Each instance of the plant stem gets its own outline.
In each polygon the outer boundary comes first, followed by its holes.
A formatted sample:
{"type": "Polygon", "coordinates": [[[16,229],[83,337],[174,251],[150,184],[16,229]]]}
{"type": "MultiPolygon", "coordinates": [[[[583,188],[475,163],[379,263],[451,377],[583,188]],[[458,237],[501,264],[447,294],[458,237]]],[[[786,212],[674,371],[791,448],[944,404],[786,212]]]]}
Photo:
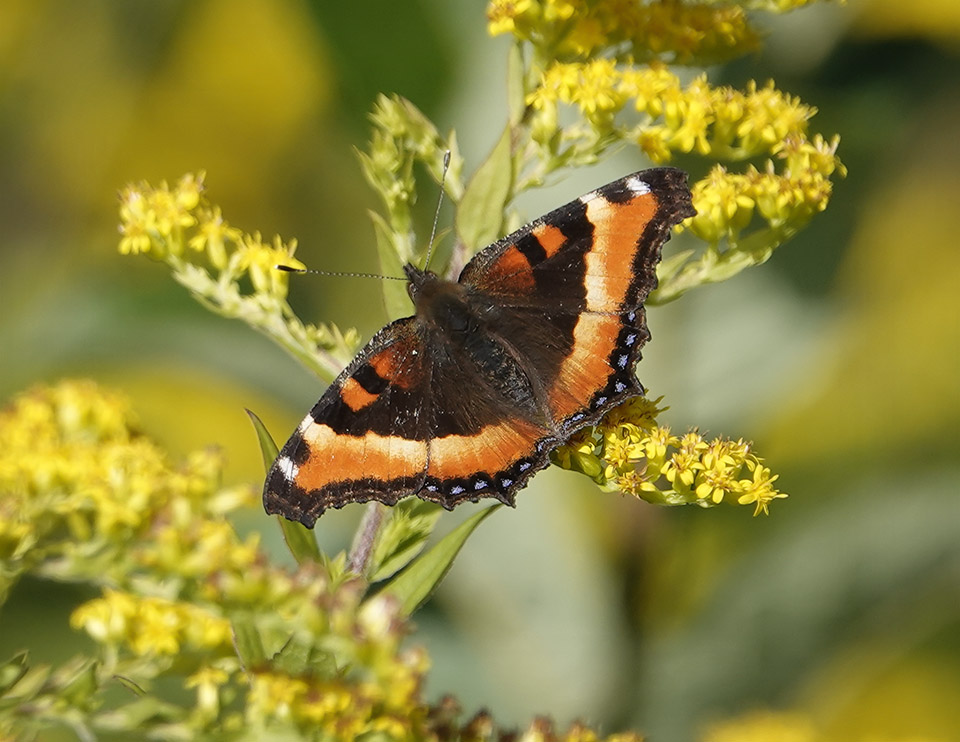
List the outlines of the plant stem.
{"type": "Polygon", "coordinates": [[[384,507],[379,503],[374,501],[368,504],[352,543],[347,564],[347,570],[364,577],[376,538],[384,519],[384,507]]]}

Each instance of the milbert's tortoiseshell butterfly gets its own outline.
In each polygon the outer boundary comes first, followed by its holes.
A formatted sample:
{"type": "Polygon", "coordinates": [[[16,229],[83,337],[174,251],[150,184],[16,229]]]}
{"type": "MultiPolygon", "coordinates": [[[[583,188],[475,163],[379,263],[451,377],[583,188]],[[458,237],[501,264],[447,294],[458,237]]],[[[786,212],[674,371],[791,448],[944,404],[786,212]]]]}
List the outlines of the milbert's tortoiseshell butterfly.
{"type": "Polygon", "coordinates": [[[378,332],[327,390],[286,443],[265,479],[264,508],[311,527],[326,508],[370,500],[391,504],[412,494],[449,508],[487,496],[509,504],[534,473],[547,465],[549,452],[622,401],[644,392],[633,371],[643,345],[649,338],[643,303],[657,283],[656,268],[672,226],[695,214],[685,172],[670,168],[656,168],[628,175],[555,210],[478,252],[454,282],[408,264],[404,267],[416,314],[393,322],[378,332]]]}

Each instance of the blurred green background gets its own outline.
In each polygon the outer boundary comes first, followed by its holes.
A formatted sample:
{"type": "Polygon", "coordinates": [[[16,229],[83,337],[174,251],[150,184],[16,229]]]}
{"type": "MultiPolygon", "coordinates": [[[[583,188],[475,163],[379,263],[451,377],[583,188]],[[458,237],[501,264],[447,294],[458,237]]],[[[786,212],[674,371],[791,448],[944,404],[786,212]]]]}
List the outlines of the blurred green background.
{"type": "MultiPolygon", "coordinates": [[[[807,714],[829,740],[960,739],[960,391],[960,4],[953,0],[851,0],[768,19],[765,51],[711,73],[711,80],[737,85],[767,78],[821,109],[811,128],[842,137],[840,153],[851,174],[837,183],[831,208],[764,266],[649,313],[653,337],[640,368],[641,380],[672,407],[660,420],[680,429],[696,425],[712,433],[753,439],[791,499],[775,502],[770,518],[750,518],[750,508],[661,509],[599,493],[578,475],[548,470],[521,494],[516,511],[500,511],[472,538],[433,603],[415,618],[434,663],[427,698],[455,692],[469,713],[484,705],[507,723],[546,713],[564,722],[578,716],[609,731],[630,727],[662,740],[690,740],[706,723],[763,708],[807,714]]],[[[230,482],[262,478],[259,452],[242,408],[251,407],[281,440],[319,396],[321,385],[272,344],[241,325],[206,314],[157,264],[116,254],[117,190],[130,180],[173,181],[187,170],[206,170],[209,197],[236,227],[299,239],[304,262],[328,270],[376,270],[373,234],[366,210],[377,205],[360,177],[353,149],[365,147],[368,109],[378,91],[407,95],[444,130],[455,128],[471,170],[494,143],[505,116],[505,39],[486,36],[483,2],[275,0],[107,1],[5,0],[0,6],[0,344],[3,399],[35,382],[86,375],[129,394],[145,429],[177,455],[212,443],[225,448],[230,482]]],[[[26,581],[0,615],[0,656],[27,645],[38,660],[64,658],[85,645],[65,619],[81,596],[59,586],[26,581]]],[[[304,318],[358,326],[367,337],[384,319],[378,288],[344,279],[295,278],[291,299],[304,318]]],[[[529,217],[642,165],[631,152],[588,172],[575,172],[524,202],[529,217]]],[[[360,513],[355,506],[323,517],[317,533],[328,552],[343,547],[360,513]]],[[[244,527],[260,529],[281,554],[277,524],[253,512],[244,527]]],[[[436,188],[424,180],[422,201],[433,203],[436,188]]]]}

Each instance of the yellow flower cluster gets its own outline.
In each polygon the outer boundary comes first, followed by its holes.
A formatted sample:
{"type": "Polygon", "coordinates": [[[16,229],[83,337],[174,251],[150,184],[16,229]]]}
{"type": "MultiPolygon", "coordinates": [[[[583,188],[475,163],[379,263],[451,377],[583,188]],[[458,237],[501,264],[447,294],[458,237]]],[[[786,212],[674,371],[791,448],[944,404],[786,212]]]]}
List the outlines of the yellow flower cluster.
{"type": "Polygon", "coordinates": [[[362,682],[350,681],[340,677],[319,677],[309,674],[297,676],[275,672],[256,672],[251,675],[246,712],[248,725],[255,728],[288,723],[325,739],[350,740],[363,739],[378,733],[387,739],[429,739],[425,723],[425,710],[418,712],[420,687],[428,665],[426,653],[419,649],[412,649],[398,654],[396,662],[379,667],[386,673],[381,676],[375,673],[362,682]]]}
{"type": "Polygon", "coordinates": [[[817,111],[796,98],[778,91],[771,81],[761,88],[751,81],[744,92],[728,87],[711,87],[703,74],[685,86],[668,68],[658,64],[646,67],[619,65],[608,58],[579,63],[554,63],[542,73],[540,84],[528,95],[528,102],[544,121],[534,123],[534,130],[544,143],[556,135],[558,103],[575,106],[594,129],[609,130],[613,124],[613,117],[632,103],[631,109],[643,117],[638,124],[624,124],[617,133],[624,139],[636,141],[654,162],[667,162],[674,152],[695,153],[730,160],[741,160],[762,155],[777,154],[789,139],[803,139],[807,130],[807,122],[817,111]]]}
{"type": "Polygon", "coordinates": [[[153,597],[145,597],[106,588],[103,597],[86,603],[74,611],[71,617],[71,626],[85,630],[95,641],[105,644],[125,643],[137,655],[176,655],[186,651],[214,651],[219,654],[230,651],[232,639],[230,621],[192,604],[153,597]]]}
{"type": "MultiPolygon", "coordinates": [[[[828,142],[816,134],[811,142],[799,136],[788,137],[776,150],[776,158],[785,163],[782,172],[777,172],[771,160],[762,171],[750,165],[743,174],[731,173],[718,164],[692,188],[694,203],[698,213],[687,223],[692,232],[713,246],[724,240],[732,245],[737,243],[741,234],[756,213],[769,224],[779,242],[793,235],[816,213],[825,209],[832,193],[831,174],[847,172],[835,153],[840,140],[837,136],[828,142]]],[[[765,248],[772,252],[776,244],[772,239],[765,248]]]]}
{"type": "MultiPolygon", "coordinates": [[[[86,693],[101,694],[99,683],[120,675],[136,687],[162,676],[197,694],[194,708],[169,706],[162,723],[180,738],[198,738],[198,724],[211,735],[250,726],[268,734],[293,722],[311,739],[320,728],[332,739],[354,740],[378,731],[392,739],[430,739],[420,691],[428,662],[422,650],[400,648],[407,627],[396,600],[384,595],[366,598],[363,583],[340,573],[333,559],[327,569],[312,563],[292,572],[272,564],[259,546],[259,533],[242,538],[224,516],[255,503],[250,490],[221,487],[219,459],[209,454],[194,454],[183,468],[173,468],[157,445],[134,431],[134,416],[123,398],[83,381],[38,388],[14,398],[0,416],[0,580],[0,603],[15,579],[27,573],[102,586],[102,595],[76,608],[70,625],[87,633],[102,649],[101,668],[84,688],[86,693]]],[[[85,696],[76,702],[94,709],[106,701],[85,696]]],[[[103,723],[118,724],[119,709],[103,723]]]]}
{"type": "Polygon", "coordinates": [[[280,265],[299,271],[306,267],[294,257],[297,241],[283,242],[279,236],[265,243],[259,233],[246,234],[228,224],[219,207],[209,204],[204,196],[203,173],[184,175],[173,188],[164,182],[155,188],[144,182],[128,186],[121,192],[119,252],[129,255],[146,255],[166,263],[177,281],[189,289],[204,306],[226,317],[242,319],[256,329],[270,336],[328,382],[337,374],[358,345],[358,334],[352,330],[342,333],[333,325],[306,325],[297,318],[287,302],[289,273],[276,268],[280,265]],[[245,288],[248,282],[253,288],[252,293],[245,288]]]}
{"type": "MultiPolygon", "coordinates": [[[[674,63],[708,63],[720,61],[756,49],[758,38],[741,3],[681,3],[658,0],[647,3],[628,0],[492,0],[487,8],[488,28],[491,35],[511,34],[520,41],[529,42],[542,59],[585,58],[615,48],[621,51],[626,44],[630,53],[637,59],[660,59],[674,63]]],[[[778,0],[764,5],[794,6],[803,4],[808,0],[778,0]]]]}
{"type": "Polygon", "coordinates": [[[16,397],[0,415],[0,508],[0,552],[8,577],[29,570],[64,578],[97,577],[109,580],[113,573],[102,571],[130,540],[142,533],[158,512],[169,504],[205,487],[212,469],[219,470],[219,458],[212,452],[199,453],[184,469],[172,470],[163,452],[150,441],[134,433],[134,417],[126,400],[87,381],[75,381],[47,388],[39,387],[16,397]]]}
{"type": "Polygon", "coordinates": [[[156,526],[150,540],[137,545],[135,554],[138,563],[158,574],[193,581],[200,596],[206,600],[217,601],[225,598],[242,599],[253,594],[264,596],[273,592],[265,582],[262,568],[263,553],[259,550],[260,534],[254,531],[241,540],[231,525],[224,520],[202,519],[187,515],[186,508],[181,508],[179,513],[171,512],[169,518],[156,526]]]}
{"type": "Polygon", "coordinates": [[[675,153],[693,153],[729,161],[761,160],[763,166],[747,165],[744,173],[734,173],[719,165],[691,188],[697,214],[683,224],[708,244],[706,252],[673,267],[673,273],[661,276],[661,286],[651,299],[656,303],[671,300],[695,285],[727,279],[744,268],[761,263],[827,205],[832,194],[832,177],[847,173],[836,154],[839,138],[808,137],[808,122],[817,110],[767,84],[760,86],[751,81],[744,90],[711,86],[702,75],[684,85],[676,74],[660,64],[642,67],[600,59],[583,62],[551,64],[541,75],[540,84],[526,96],[532,111],[530,137],[546,162],[558,165],[591,161],[614,142],[634,142],[653,162],[668,162],[675,153]],[[582,123],[561,125],[560,106],[572,107],[582,116],[582,123]]]}
{"type": "Polygon", "coordinates": [[[174,189],[170,189],[164,181],[159,188],[151,189],[144,184],[140,187],[128,186],[121,194],[121,234],[120,251],[124,254],[148,254],[161,260],[168,254],[180,255],[184,250],[184,230],[198,225],[198,216],[194,213],[200,203],[203,173],[198,176],[190,174],[183,177],[174,189]]]}
{"type": "Polygon", "coordinates": [[[755,506],[754,514],[767,513],[770,501],[787,496],[773,487],[776,478],[745,442],[718,438],[708,441],[696,430],[677,437],[669,429],[656,425],[656,415],[664,410],[657,408],[658,401],[639,396],[611,411],[597,426],[586,429],[554,453],[554,462],[563,467],[585,473],[607,489],[616,490],[651,502],[670,505],[693,504],[709,507],[723,502],[755,506]]]}
{"type": "Polygon", "coordinates": [[[272,245],[264,245],[259,235],[245,235],[225,221],[219,208],[206,203],[203,197],[203,175],[185,174],[172,189],[165,181],[155,188],[146,183],[128,186],[121,192],[120,225],[121,238],[118,250],[123,254],[145,254],[159,260],[164,260],[177,267],[183,258],[188,262],[197,262],[197,258],[205,258],[213,268],[226,274],[227,280],[235,281],[245,274],[252,280],[257,291],[270,293],[279,298],[286,297],[288,274],[273,268],[279,264],[302,270],[304,265],[293,257],[297,241],[284,245],[277,236],[272,245]],[[186,254],[188,248],[196,254],[196,259],[186,254]]]}

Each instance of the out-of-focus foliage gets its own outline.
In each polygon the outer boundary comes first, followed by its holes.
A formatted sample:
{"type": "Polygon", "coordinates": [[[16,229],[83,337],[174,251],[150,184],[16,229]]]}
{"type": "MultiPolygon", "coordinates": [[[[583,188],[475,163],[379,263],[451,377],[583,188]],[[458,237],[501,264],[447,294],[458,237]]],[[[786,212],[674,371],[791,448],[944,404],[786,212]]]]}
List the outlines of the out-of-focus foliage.
{"type": "MultiPolygon", "coordinates": [[[[142,738],[259,740],[268,737],[338,741],[379,739],[447,741],[500,738],[492,718],[485,713],[465,722],[452,699],[430,708],[420,693],[429,661],[422,648],[400,646],[410,627],[406,617],[432,588],[473,528],[466,523],[452,554],[434,560],[433,579],[409,571],[372,596],[366,579],[345,569],[344,554],[318,562],[305,560],[294,572],[270,562],[256,532],[242,538],[227,518],[254,498],[251,488],[223,488],[219,457],[212,451],[197,452],[178,468],[154,442],[135,431],[127,402],[89,382],[65,382],[53,387],[38,387],[13,399],[0,418],[0,609],[19,580],[30,576],[88,585],[100,593],[71,612],[70,626],[86,633],[101,649],[96,655],[78,655],[56,667],[36,663],[22,650],[0,666],[0,734],[6,739],[43,738],[62,726],[85,740],[112,733],[142,738]],[[152,691],[160,683],[193,700],[167,700],[152,691]],[[420,584],[425,590],[419,599],[409,597],[420,584]]],[[[406,566],[419,549],[399,549],[385,529],[373,558],[389,575],[406,566]]],[[[599,738],[580,724],[553,738],[574,742],[599,738]]],[[[528,734],[552,733],[552,724],[535,720],[528,734]]],[[[640,740],[632,735],[617,735],[608,742],[640,740]]],[[[430,552],[412,565],[432,563],[430,552]]]]}

